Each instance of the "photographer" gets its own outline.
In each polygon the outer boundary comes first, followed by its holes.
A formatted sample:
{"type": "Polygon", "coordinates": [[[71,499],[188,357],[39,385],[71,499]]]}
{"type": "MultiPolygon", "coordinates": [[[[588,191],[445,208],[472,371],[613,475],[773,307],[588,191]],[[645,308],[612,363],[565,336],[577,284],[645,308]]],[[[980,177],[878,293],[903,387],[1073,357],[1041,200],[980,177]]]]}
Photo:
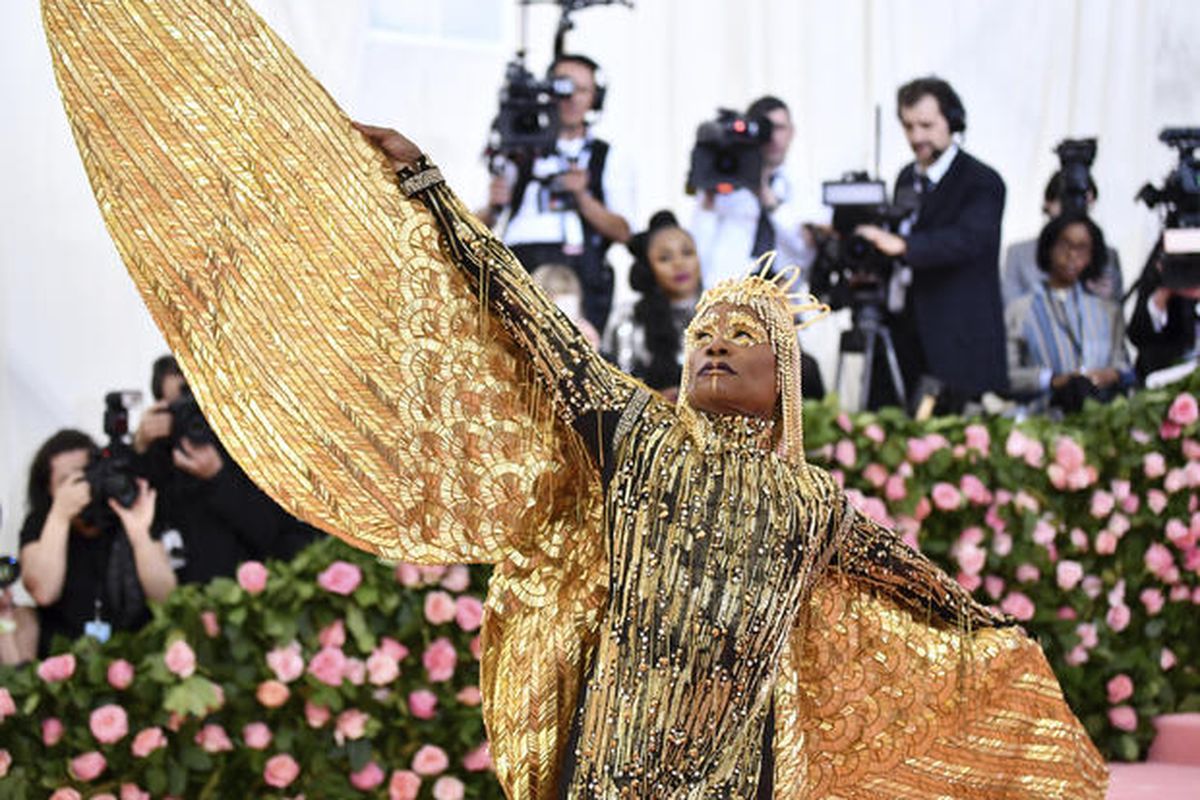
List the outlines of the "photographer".
{"type": "MultiPolygon", "coordinates": [[[[966,111],[952,87],[941,79],[926,76],[901,86],[897,95],[898,116],[916,160],[902,169],[896,181],[896,195],[915,193],[920,203],[915,219],[895,233],[874,225],[859,226],[857,232],[885,255],[902,260],[905,267],[893,272],[894,295],[904,294],[903,303],[892,302],[889,322],[906,387],[911,395],[922,377],[929,375],[940,385],[938,412],[960,412],[967,401],[987,391],[1004,391],[1006,384],[1005,334],[998,268],[1001,220],[1005,196],[1004,182],[995,171],[959,148],[954,135],[966,129],[966,111]]],[[[887,380],[874,380],[871,407],[894,402],[887,380]]],[[[874,367],[882,372],[881,358],[874,367]]]]}
{"type": "MultiPolygon", "coordinates": [[[[1037,238],[1012,243],[1006,250],[1002,278],[1002,292],[1006,308],[1016,300],[1039,286],[1045,280],[1037,260],[1037,238]]],[[[1122,275],[1117,251],[1109,246],[1104,266],[1095,277],[1084,281],[1083,288],[1098,297],[1119,302],[1123,289],[1122,275]]],[[[1042,209],[1047,221],[1053,220],[1063,213],[1062,195],[1064,188],[1063,173],[1059,170],[1054,172],[1044,188],[1042,209]]],[[[1097,188],[1089,173],[1087,180],[1086,204],[1089,214],[1098,196],[1097,188]]]]}
{"type": "Polygon", "coordinates": [[[1100,228],[1082,212],[1069,212],[1053,218],[1043,229],[1037,241],[1036,260],[1043,277],[1034,290],[1017,299],[1005,310],[1008,331],[1010,388],[1016,397],[1030,400],[1035,410],[1048,405],[1070,412],[1079,410],[1086,398],[1107,401],[1135,383],[1125,348],[1123,319],[1118,304],[1083,290],[1084,285],[1102,273],[1107,251],[1100,228]]]}
{"type": "Polygon", "coordinates": [[[315,531],[292,518],[255,486],[229,457],[201,417],[174,357],[164,355],[153,364],[151,387],[156,401],[144,414],[134,437],[134,449],[139,455],[139,469],[158,490],[158,528],[169,544],[176,572],[181,583],[206,582],[216,576],[233,576],[239,564],[248,559],[289,558],[316,535],[315,531]],[[177,430],[190,418],[187,432],[177,430]],[[197,436],[194,442],[187,433],[197,436]]]}
{"type": "Polygon", "coordinates": [[[29,474],[28,491],[29,513],[20,532],[22,581],[39,608],[38,654],[45,657],[56,634],[75,639],[85,633],[105,642],[114,630],[135,630],[149,620],[146,600],[163,601],[177,585],[165,549],[152,532],[156,494],[144,480],[138,480],[136,498],[128,509],[113,498],[102,504],[95,501],[85,470],[98,453],[95,443],[84,432],[61,430],[44,443],[34,457],[29,474]]]}
{"type": "Polygon", "coordinates": [[[793,188],[784,171],[784,165],[795,131],[788,107],[780,98],[768,95],[755,100],[747,109],[746,117],[766,122],[770,127],[770,138],[761,145],[762,165],[761,184],[753,189],[742,187],[726,194],[705,190],[700,195],[692,218],[691,229],[697,244],[705,285],[712,286],[724,279],[744,276],[752,259],[772,250],[777,252],[776,267],[796,265],[806,270],[814,258],[814,250],[803,229],[804,215],[794,195],[793,188]]]}
{"type": "Polygon", "coordinates": [[[1128,337],[1137,350],[1135,366],[1138,380],[1143,382],[1150,373],[1172,366],[1195,355],[1197,339],[1196,331],[1200,324],[1200,286],[1171,288],[1164,285],[1162,274],[1162,255],[1153,259],[1145,271],[1139,285],[1137,299],[1128,327],[1128,337]]]}
{"type": "Polygon", "coordinates": [[[550,69],[552,77],[571,81],[572,95],[558,100],[559,134],[554,153],[539,157],[523,156],[507,161],[490,182],[488,207],[479,212],[480,219],[494,228],[506,209],[510,215],[502,237],[529,272],[546,263],[565,263],[577,272],[584,289],[584,315],[599,332],[604,330],[612,302],[614,274],[605,257],[610,244],[627,242],[631,232],[629,220],[633,218],[633,172],[614,154],[609,143],[590,134],[588,118],[601,110],[604,90],[596,84],[600,65],[584,55],[564,54],[557,57],[550,69]]]}

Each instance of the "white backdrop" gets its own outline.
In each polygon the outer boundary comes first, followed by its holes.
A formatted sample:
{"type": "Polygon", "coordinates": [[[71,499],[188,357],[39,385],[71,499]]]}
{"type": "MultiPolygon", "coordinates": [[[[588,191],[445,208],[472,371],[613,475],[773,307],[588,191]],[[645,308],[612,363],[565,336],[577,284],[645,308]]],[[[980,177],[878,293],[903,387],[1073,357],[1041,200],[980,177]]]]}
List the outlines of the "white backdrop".
{"type": "MultiPolygon", "coordinates": [[[[1102,194],[1095,212],[1133,280],[1157,229],[1157,219],[1131,201],[1141,183],[1160,180],[1175,159],[1155,138],[1163,125],[1200,125],[1200,4],[1190,0],[843,0],[638,0],[637,8],[609,7],[582,11],[567,44],[603,63],[612,90],[598,132],[632,154],[637,172],[640,225],[657,207],[673,207],[686,220],[691,206],[681,191],[694,127],[719,105],[738,107],[768,91],[789,102],[799,130],[789,163],[815,202],[818,181],[873,164],[873,106],[883,104],[881,171],[888,182],[910,157],[894,117],[894,89],[912,77],[933,72],[953,82],[969,110],[965,147],[999,170],[1009,186],[1004,241],[1034,236],[1040,224],[1040,191],[1057,161],[1050,148],[1063,137],[1100,136],[1094,173],[1102,194]]],[[[149,364],[165,349],[105,234],[58,100],[35,0],[0,2],[0,380],[0,553],[13,552],[24,507],[25,476],[35,447],[59,426],[79,426],[99,436],[103,392],[114,387],[148,390],[149,364]]],[[[517,44],[518,14],[515,0],[252,0],[349,112],[358,119],[400,127],[434,155],[465,198],[482,201],[486,178],[479,156],[505,62],[517,44]]],[[[547,61],[557,11],[541,4],[530,9],[530,64],[539,71],[547,61]]]]}

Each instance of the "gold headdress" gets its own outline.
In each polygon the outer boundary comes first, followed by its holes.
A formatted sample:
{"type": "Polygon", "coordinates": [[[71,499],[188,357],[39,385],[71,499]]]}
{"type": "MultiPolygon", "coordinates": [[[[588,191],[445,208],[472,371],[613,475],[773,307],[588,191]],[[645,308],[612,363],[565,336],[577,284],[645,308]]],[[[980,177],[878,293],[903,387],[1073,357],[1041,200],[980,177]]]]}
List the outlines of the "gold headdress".
{"type": "MultiPolygon", "coordinates": [[[[781,419],[780,454],[792,464],[804,465],[802,406],[801,361],[797,332],[829,315],[831,309],[811,295],[793,291],[793,287],[801,283],[801,272],[798,266],[788,266],[772,276],[771,272],[776,254],[773,250],[759,258],[751,272],[746,277],[721,281],[704,292],[697,306],[693,321],[688,330],[712,307],[722,304],[749,307],[766,327],[771,345],[776,357],[776,372],[780,398],[781,419]]],[[[678,402],[682,410],[693,412],[688,399],[691,387],[690,369],[684,368],[678,402]]],[[[685,366],[689,357],[685,353],[685,366]]]]}

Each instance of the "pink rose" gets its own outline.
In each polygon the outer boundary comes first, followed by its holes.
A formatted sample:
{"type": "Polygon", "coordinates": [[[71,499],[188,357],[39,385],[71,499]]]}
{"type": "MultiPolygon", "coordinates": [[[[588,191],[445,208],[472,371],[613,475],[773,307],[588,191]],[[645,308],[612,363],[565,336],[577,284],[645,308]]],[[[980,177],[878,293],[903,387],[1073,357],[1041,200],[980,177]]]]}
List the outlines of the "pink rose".
{"type": "Polygon", "coordinates": [[[266,680],[259,684],[256,691],[256,697],[260,704],[267,708],[279,708],[289,699],[290,691],[286,685],[276,680],[266,680]]]}
{"type": "Polygon", "coordinates": [[[256,721],[249,723],[243,727],[242,736],[243,740],[248,748],[255,750],[265,750],[270,744],[273,738],[273,735],[269,727],[263,722],[256,721]]]}
{"type": "Polygon", "coordinates": [[[37,668],[37,675],[46,683],[53,683],[68,680],[74,673],[76,666],[76,660],[73,654],[68,653],[44,659],[37,668]]]}
{"type": "Polygon", "coordinates": [[[1147,503],[1152,512],[1157,515],[1161,514],[1169,502],[1167,496],[1163,491],[1156,489],[1152,489],[1147,492],[1147,503]]]}
{"type": "Polygon", "coordinates": [[[1020,621],[1027,621],[1033,618],[1036,609],[1033,602],[1025,595],[1019,592],[1010,592],[1001,603],[1001,610],[1020,621]]]}
{"type": "Polygon", "coordinates": [[[1116,728],[1123,731],[1130,732],[1137,730],[1138,721],[1136,712],[1129,705],[1122,705],[1110,709],[1108,713],[1108,717],[1111,724],[1116,728]]]}
{"type": "Polygon", "coordinates": [[[1164,647],[1160,655],[1160,666],[1164,671],[1168,671],[1174,667],[1177,663],[1177,659],[1174,653],[1168,648],[1164,647]]]}
{"type": "Polygon", "coordinates": [[[82,800],[82,795],[75,789],[68,787],[63,787],[54,791],[48,800],[82,800]]]}
{"type": "Polygon", "coordinates": [[[962,571],[969,575],[978,575],[982,570],[986,562],[987,551],[977,545],[969,542],[960,542],[954,549],[954,556],[962,571]]]}
{"type": "Polygon", "coordinates": [[[220,635],[221,629],[216,613],[210,610],[206,610],[201,613],[200,618],[206,635],[210,638],[215,638],[220,635]]]}
{"type": "Polygon", "coordinates": [[[1065,658],[1067,664],[1073,666],[1079,666],[1085,663],[1090,659],[1087,651],[1082,645],[1078,645],[1068,652],[1065,658]]]}
{"type": "Polygon", "coordinates": [[[1115,506],[1115,499],[1113,495],[1103,490],[1096,490],[1092,495],[1090,507],[1090,512],[1092,516],[1098,519],[1105,517],[1112,512],[1115,506]]]}
{"type": "Polygon", "coordinates": [[[278,680],[284,683],[289,683],[297,679],[303,674],[305,665],[299,643],[293,641],[289,645],[271,650],[266,656],[266,661],[278,680]]]}
{"type": "Polygon", "coordinates": [[[482,644],[481,637],[477,635],[473,638],[469,644],[469,648],[472,655],[476,661],[480,661],[482,657],[482,644]]]}
{"type": "Polygon", "coordinates": [[[128,661],[124,659],[117,659],[110,664],[107,671],[107,680],[110,686],[118,690],[125,690],[132,682],[135,675],[135,671],[133,665],[128,661]]]}
{"type": "Polygon", "coordinates": [[[325,706],[316,704],[311,701],[306,701],[305,706],[305,714],[307,722],[310,727],[315,729],[323,726],[328,722],[331,717],[331,712],[329,708],[325,706]]]}
{"type": "Polygon", "coordinates": [[[910,438],[907,443],[906,454],[908,461],[917,464],[923,463],[929,459],[934,449],[924,439],[918,438],[910,438]]]}
{"type": "Polygon", "coordinates": [[[1129,698],[1133,695],[1134,687],[1133,681],[1127,674],[1121,673],[1109,680],[1106,685],[1107,695],[1109,703],[1114,705],[1120,703],[1129,698]]]}
{"type": "Polygon", "coordinates": [[[1156,615],[1161,611],[1165,604],[1165,597],[1162,591],[1156,588],[1147,588],[1140,591],[1139,598],[1146,610],[1148,615],[1152,616],[1156,615]]]}
{"type": "Polygon", "coordinates": [[[12,757],[10,752],[6,749],[0,749],[0,778],[6,777],[10,769],[12,762],[12,757]]]}
{"type": "Polygon", "coordinates": [[[846,433],[850,433],[853,429],[853,424],[849,416],[844,412],[840,412],[835,419],[836,424],[846,433]]]}
{"type": "Polygon", "coordinates": [[[975,505],[985,506],[991,503],[993,498],[992,494],[986,487],[979,478],[972,474],[965,474],[960,481],[960,488],[964,497],[971,503],[975,505]]]}
{"type": "Polygon", "coordinates": [[[877,489],[885,485],[889,475],[887,468],[876,462],[872,462],[865,467],[862,472],[863,477],[872,487],[877,489]]]}
{"type": "Polygon", "coordinates": [[[137,785],[133,783],[126,782],[121,784],[120,791],[120,800],[151,800],[151,796],[148,792],[144,791],[137,785]]]}
{"type": "Polygon", "coordinates": [[[345,628],[343,620],[339,619],[323,628],[318,634],[318,641],[322,647],[331,648],[342,648],[345,643],[345,628]]]}
{"type": "Polygon", "coordinates": [[[435,694],[426,689],[420,689],[409,693],[408,700],[410,713],[416,718],[425,720],[432,719],[435,715],[438,702],[435,694]]]}
{"type": "Polygon", "coordinates": [[[196,665],[195,653],[183,639],[177,639],[168,648],[164,656],[164,661],[168,670],[182,678],[187,678],[194,674],[196,665]]]}
{"type": "Polygon", "coordinates": [[[1121,632],[1128,626],[1131,618],[1131,613],[1128,607],[1123,604],[1118,604],[1110,607],[1106,615],[1106,622],[1111,630],[1115,632],[1121,632]]]}
{"type": "Polygon", "coordinates": [[[984,580],[984,591],[994,600],[999,600],[1003,594],[1006,585],[1004,580],[1000,577],[995,575],[989,575],[984,580]]]}
{"type": "Polygon", "coordinates": [[[966,427],[965,432],[965,439],[967,448],[975,451],[982,455],[987,455],[990,449],[990,434],[988,430],[985,426],[978,424],[971,424],[966,427]]]}
{"type": "Polygon", "coordinates": [[[1160,543],[1154,542],[1148,547],[1144,557],[1144,562],[1147,570],[1161,579],[1165,577],[1174,565],[1174,557],[1169,549],[1160,543]]]}
{"type": "Polygon", "coordinates": [[[335,736],[340,746],[343,739],[354,740],[360,739],[365,735],[366,727],[369,717],[367,713],[357,709],[347,709],[338,715],[335,728],[335,736]]]}
{"type": "Polygon", "coordinates": [[[465,794],[465,785],[458,779],[451,776],[442,776],[436,781],[433,788],[433,795],[436,800],[462,800],[465,794]]]}
{"type": "Polygon", "coordinates": [[[391,658],[398,662],[406,658],[409,653],[408,648],[391,637],[383,637],[380,641],[379,650],[391,658]]]}
{"type": "Polygon", "coordinates": [[[1180,585],[1172,586],[1169,597],[1172,602],[1177,602],[1186,601],[1190,598],[1191,592],[1187,585],[1180,585]]]}
{"type": "Polygon", "coordinates": [[[118,705],[112,704],[107,704],[94,710],[91,714],[89,720],[89,727],[94,737],[102,744],[112,744],[123,738],[128,732],[128,717],[125,709],[118,705]]]}
{"type": "Polygon", "coordinates": [[[1181,392],[1173,401],[1168,410],[1167,416],[1170,421],[1179,426],[1184,427],[1195,422],[1200,414],[1196,398],[1188,392],[1181,392]]]}
{"type": "Polygon", "coordinates": [[[1076,633],[1080,638],[1082,646],[1088,649],[1095,648],[1098,644],[1098,630],[1096,624],[1092,623],[1082,623],[1076,627],[1076,633]]]}
{"type": "Polygon", "coordinates": [[[886,440],[885,432],[879,424],[872,422],[866,426],[863,432],[865,437],[876,444],[881,444],[886,440]]]}
{"type": "Polygon", "coordinates": [[[107,764],[105,757],[99,751],[90,751],[70,760],[69,774],[77,780],[85,782],[89,782],[97,778],[105,771],[107,764]]]}
{"type": "Polygon", "coordinates": [[[322,649],[309,661],[308,672],[313,675],[320,681],[330,686],[338,686],[342,684],[346,667],[346,657],[340,649],[327,647],[322,649]]]}
{"type": "Polygon", "coordinates": [[[971,575],[966,573],[960,572],[955,578],[959,585],[969,593],[976,591],[982,583],[982,578],[978,575],[971,575]]]}
{"type": "Polygon", "coordinates": [[[16,715],[17,709],[14,701],[9,690],[5,687],[0,686],[0,724],[8,717],[16,715]]]}
{"type": "Polygon", "coordinates": [[[1076,611],[1070,606],[1061,606],[1058,610],[1056,615],[1058,619],[1068,621],[1073,621],[1077,619],[1078,615],[1076,611]]]}
{"type": "Polygon", "coordinates": [[[474,772],[478,772],[485,771],[491,768],[491,762],[489,746],[486,740],[476,748],[465,755],[462,760],[462,765],[467,771],[474,772]]]}
{"type": "Polygon", "coordinates": [[[246,561],[239,565],[236,575],[239,585],[249,594],[256,595],[262,592],[266,587],[269,573],[266,567],[258,561],[246,561]]]}
{"type": "Polygon", "coordinates": [[[898,475],[892,475],[886,481],[884,490],[885,498],[890,502],[896,502],[904,499],[907,495],[907,490],[905,480],[898,475]]]}
{"type": "Polygon", "coordinates": [[[1083,448],[1073,439],[1068,436],[1060,436],[1055,442],[1055,463],[1062,467],[1065,471],[1069,473],[1079,469],[1085,465],[1086,458],[1083,448]]]}
{"type": "Polygon", "coordinates": [[[264,766],[263,778],[268,785],[277,788],[284,788],[291,784],[298,776],[300,772],[300,767],[293,757],[287,754],[279,754],[269,759],[264,766]]]}
{"type": "Polygon", "coordinates": [[[1130,523],[1127,517],[1119,513],[1115,513],[1109,520],[1108,529],[1119,538],[1123,536],[1130,528],[1130,523]]]}
{"type": "Polygon", "coordinates": [[[1015,575],[1017,581],[1021,583],[1030,583],[1038,581],[1041,576],[1040,570],[1034,565],[1027,563],[1022,563],[1016,568],[1015,575]]]}
{"type": "Polygon", "coordinates": [[[64,733],[64,726],[59,718],[51,717],[42,721],[42,737],[44,745],[51,748],[61,740],[64,733]]]}
{"type": "Polygon", "coordinates": [[[853,442],[848,439],[842,439],[836,444],[834,452],[834,460],[843,467],[848,469],[854,466],[857,460],[857,451],[853,442]]]}
{"type": "Polygon", "coordinates": [[[1099,555],[1111,555],[1117,550],[1118,538],[1110,530],[1105,530],[1100,532],[1097,536],[1095,544],[1095,552],[1099,555]]]}
{"type": "Polygon", "coordinates": [[[433,625],[448,623],[455,618],[456,606],[454,599],[447,593],[443,591],[433,591],[426,595],[424,606],[424,613],[428,622],[433,625]]]}
{"type": "Polygon", "coordinates": [[[1163,483],[1164,489],[1168,495],[1177,493],[1188,486],[1188,478],[1184,469],[1172,469],[1169,470],[1163,483]]]}
{"type": "Polygon", "coordinates": [[[933,486],[931,494],[934,505],[939,509],[943,511],[949,511],[957,509],[961,504],[961,496],[957,488],[950,484],[945,482],[938,482],[933,486]]]}
{"type": "Polygon", "coordinates": [[[1069,560],[1061,560],[1056,565],[1056,578],[1059,588],[1065,591],[1070,591],[1074,589],[1082,579],[1084,573],[1082,565],[1078,562],[1069,560]]]}
{"type": "Polygon", "coordinates": [[[1159,431],[1159,436],[1164,440],[1173,440],[1179,438],[1182,432],[1182,427],[1169,420],[1164,420],[1161,425],[1159,431]]]}
{"type": "Polygon", "coordinates": [[[478,686],[467,686],[460,690],[456,695],[458,702],[471,707],[478,706],[482,701],[482,695],[478,686]]]}
{"type": "Polygon", "coordinates": [[[1054,543],[1057,535],[1057,529],[1044,519],[1039,519],[1034,528],[1031,537],[1034,542],[1044,547],[1048,547],[1054,543]]]}
{"type": "Polygon", "coordinates": [[[318,586],[330,592],[341,595],[349,595],[359,586],[362,580],[362,571],[358,566],[344,561],[338,560],[333,563],[325,570],[318,575],[318,586]]]}
{"type": "Polygon", "coordinates": [[[377,648],[366,661],[366,668],[369,682],[376,686],[385,686],[396,680],[400,673],[399,667],[396,660],[392,658],[381,649],[377,648]]]}
{"type": "Polygon", "coordinates": [[[1089,550],[1089,540],[1087,535],[1081,528],[1073,528],[1070,532],[1069,536],[1072,546],[1078,550],[1085,552],[1089,550]]]}
{"type": "Polygon", "coordinates": [[[155,726],[143,729],[136,734],[131,745],[131,752],[137,758],[145,758],[156,750],[167,746],[168,741],[161,727],[155,726]]]}
{"type": "Polygon", "coordinates": [[[440,682],[449,680],[453,676],[456,666],[457,654],[451,642],[446,637],[441,637],[433,642],[423,653],[422,660],[430,682],[440,682]]]}
{"type": "Polygon", "coordinates": [[[412,768],[415,773],[424,776],[433,776],[442,772],[450,765],[446,752],[436,745],[429,744],[421,747],[413,757],[412,768]]]}
{"type": "Polygon", "coordinates": [[[389,782],[388,793],[389,800],[416,800],[420,789],[421,779],[416,773],[408,770],[398,770],[393,773],[389,782]]]}
{"type": "Polygon", "coordinates": [[[470,573],[467,567],[461,564],[450,566],[439,584],[446,590],[457,593],[467,590],[470,585],[470,573]]]}
{"type": "Polygon", "coordinates": [[[366,668],[364,663],[361,659],[354,657],[347,657],[344,665],[343,676],[351,685],[360,686],[365,682],[366,676],[366,668]]]}
{"type": "Polygon", "coordinates": [[[1102,581],[1097,575],[1086,575],[1081,583],[1082,588],[1085,594],[1091,599],[1095,599],[1102,591],[1102,581]]]}
{"type": "Polygon", "coordinates": [[[234,750],[232,743],[223,727],[214,723],[210,723],[203,726],[196,734],[194,741],[204,750],[209,753],[225,752],[234,750]]]}
{"type": "Polygon", "coordinates": [[[407,563],[401,563],[397,565],[395,575],[398,582],[409,588],[414,588],[422,584],[423,580],[419,568],[415,565],[407,563]]]}
{"type": "Polygon", "coordinates": [[[350,778],[350,784],[360,791],[370,791],[384,782],[385,775],[381,767],[373,761],[369,761],[363,768],[356,772],[351,773],[350,778]]]}
{"type": "Polygon", "coordinates": [[[996,533],[993,537],[992,544],[992,549],[998,556],[1005,557],[1011,553],[1013,541],[1012,536],[1006,532],[1001,531],[996,533]]]}

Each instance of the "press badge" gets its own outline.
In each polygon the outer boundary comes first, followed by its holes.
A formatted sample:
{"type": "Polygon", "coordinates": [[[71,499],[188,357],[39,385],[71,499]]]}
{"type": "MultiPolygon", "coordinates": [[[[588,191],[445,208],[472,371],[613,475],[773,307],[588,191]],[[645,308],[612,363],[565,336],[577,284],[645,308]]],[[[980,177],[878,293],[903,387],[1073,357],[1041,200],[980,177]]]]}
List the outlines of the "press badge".
{"type": "Polygon", "coordinates": [[[102,644],[107,642],[111,638],[112,632],[112,627],[110,623],[102,620],[93,620],[86,623],[84,627],[84,631],[85,635],[90,636],[102,644]]]}

